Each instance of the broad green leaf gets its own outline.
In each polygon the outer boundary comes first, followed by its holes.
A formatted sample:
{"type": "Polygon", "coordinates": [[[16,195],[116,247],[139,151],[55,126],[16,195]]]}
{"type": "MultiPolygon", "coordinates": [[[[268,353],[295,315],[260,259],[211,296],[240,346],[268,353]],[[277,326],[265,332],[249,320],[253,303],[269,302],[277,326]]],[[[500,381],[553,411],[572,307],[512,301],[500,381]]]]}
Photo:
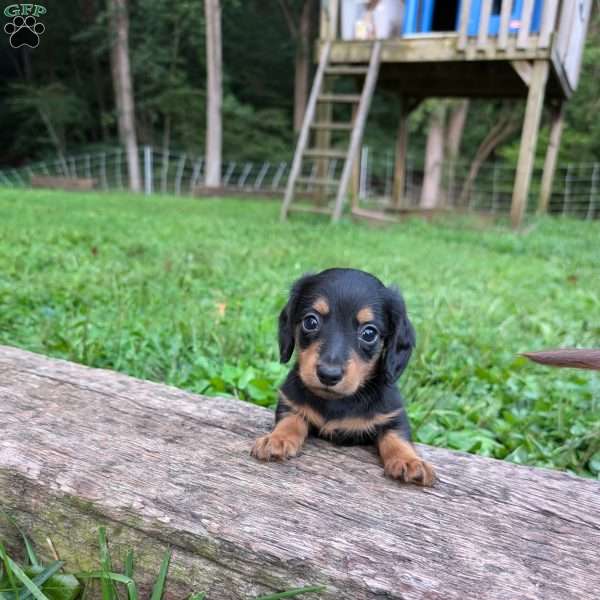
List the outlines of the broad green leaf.
{"type": "Polygon", "coordinates": [[[595,453],[594,453],[590,459],[589,462],[589,467],[591,471],[597,475],[600,475],[600,451],[599,451],[595,453]]]}
{"type": "Polygon", "coordinates": [[[17,579],[19,579],[37,600],[47,600],[47,598],[25,573],[11,558],[7,556],[4,547],[0,544],[0,553],[10,569],[17,579]]]}

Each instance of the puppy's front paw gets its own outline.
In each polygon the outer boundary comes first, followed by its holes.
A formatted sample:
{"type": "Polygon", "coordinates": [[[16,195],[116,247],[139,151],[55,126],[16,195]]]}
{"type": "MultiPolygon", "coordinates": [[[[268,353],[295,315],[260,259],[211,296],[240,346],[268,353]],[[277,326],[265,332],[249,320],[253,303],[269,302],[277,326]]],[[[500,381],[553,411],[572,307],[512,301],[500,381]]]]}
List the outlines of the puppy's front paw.
{"type": "Polygon", "coordinates": [[[251,455],[260,460],[269,461],[280,461],[297,455],[299,448],[297,441],[272,433],[257,439],[251,451],[251,455]]]}
{"type": "Polygon", "coordinates": [[[401,458],[393,458],[384,464],[384,472],[386,476],[408,483],[413,483],[423,486],[432,486],[436,478],[434,470],[430,464],[418,457],[409,460],[405,460],[401,458]]]}

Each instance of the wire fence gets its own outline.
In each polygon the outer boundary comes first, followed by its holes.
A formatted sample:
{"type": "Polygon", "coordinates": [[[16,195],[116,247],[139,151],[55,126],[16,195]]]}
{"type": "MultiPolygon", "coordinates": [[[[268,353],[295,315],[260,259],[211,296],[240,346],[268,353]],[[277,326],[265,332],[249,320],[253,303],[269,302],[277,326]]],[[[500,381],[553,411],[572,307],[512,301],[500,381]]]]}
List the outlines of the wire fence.
{"type": "MultiPolygon", "coordinates": [[[[509,214],[516,169],[500,162],[483,163],[475,178],[469,177],[470,163],[464,161],[446,162],[439,165],[440,179],[438,206],[501,214],[509,214]]],[[[0,185],[15,187],[30,187],[39,176],[61,177],[93,180],[96,190],[125,190],[128,186],[128,171],[125,153],[120,147],[109,151],[67,157],[63,160],[36,162],[20,168],[0,169],[0,185]]],[[[203,157],[179,152],[164,151],[147,146],[140,149],[140,164],[145,194],[195,195],[204,186],[205,162],[203,157]]],[[[573,163],[560,165],[557,169],[548,209],[549,214],[570,216],[585,219],[600,219],[600,163],[573,163]]],[[[222,163],[222,187],[228,192],[250,192],[258,194],[284,194],[291,165],[288,161],[251,161],[229,160],[222,163]]],[[[374,152],[367,146],[362,148],[357,190],[360,204],[385,208],[393,205],[394,156],[392,152],[374,152]]],[[[339,180],[344,160],[332,159],[323,164],[316,161],[304,161],[299,191],[306,193],[318,192],[319,181],[339,180]]],[[[420,207],[424,176],[423,167],[409,157],[405,170],[402,206],[406,208],[420,207]]],[[[541,168],[535,168],[527,206],[530,213],[537,208],[542,172],[541,168]]]]}

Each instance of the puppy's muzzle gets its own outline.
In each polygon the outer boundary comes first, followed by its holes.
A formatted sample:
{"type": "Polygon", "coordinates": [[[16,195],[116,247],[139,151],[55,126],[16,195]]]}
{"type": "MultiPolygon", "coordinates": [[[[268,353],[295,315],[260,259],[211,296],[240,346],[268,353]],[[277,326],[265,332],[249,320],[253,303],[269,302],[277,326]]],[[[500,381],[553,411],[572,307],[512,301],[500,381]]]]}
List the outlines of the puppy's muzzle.
{"type": "Polygon", "coordinates": [[[317,364],[316,373],[319,380],[323,385],[330,387],[334,386],[342,380],[344,374],[344,370],[342,366],[327,364],[317,364]]]}

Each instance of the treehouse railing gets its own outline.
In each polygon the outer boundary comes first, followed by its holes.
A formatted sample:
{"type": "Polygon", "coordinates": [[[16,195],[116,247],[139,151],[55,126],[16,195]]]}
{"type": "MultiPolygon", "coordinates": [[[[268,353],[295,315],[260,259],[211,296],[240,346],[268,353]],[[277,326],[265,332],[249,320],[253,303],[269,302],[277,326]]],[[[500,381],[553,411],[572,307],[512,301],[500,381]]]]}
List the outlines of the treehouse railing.
{"type": "MultiPolygon", "coordinates": [[[[535,0],[523,0],[518,31],[514,33],[513,14],[513,3],[508,1],[502,2],[497,33],[490,34],[490,22],[493,15],[494,0],[462,0],[460,7],[457,48],[464,51],[474,39],[476,50],[508,50],[510,38],[516,38],[516,49],[546,49],[550,47],[553,33],[557,28],[557,20],[561,0],[544,0],[539,26],[539,31],[533,32],[531,30],[536,4],[535,0]],[[480,3],[479,21],[476,35],[473,35],[470,25],[475,1],[480,3]]],[[[321,40],[338,40],[341,5],[341,0],[322,0],[320,35],[321,40]]],[[[572,10],[565,10],[560,25],[568,27],[572,10]]]]}
{"type": "MultiPolygon", "coordinates": [[[[549,48],[551,41],[551,34],[555,30],[559,5],[559,0],[544,0],[541,17],[539,33],[531,33],[531,26],[534,18],[535,0],[524,0],[520,17],[519,29],[516,35],[516,49],[549,48]]],[[[500,50],[506,50],[511,36],[511,18],[512,2],[504,1],[501,8],[498,35],[490,35],[490,22],[492,15],[493,0],[482,0],[476,43],[477,49],[482,50],[487,49],[491,45],[500,50]]],[[[473,5],[473,0],[462,0],[461,9],[458,46],[459,50],[465,50],[469,42],[469,27],[473,5]]]]}

